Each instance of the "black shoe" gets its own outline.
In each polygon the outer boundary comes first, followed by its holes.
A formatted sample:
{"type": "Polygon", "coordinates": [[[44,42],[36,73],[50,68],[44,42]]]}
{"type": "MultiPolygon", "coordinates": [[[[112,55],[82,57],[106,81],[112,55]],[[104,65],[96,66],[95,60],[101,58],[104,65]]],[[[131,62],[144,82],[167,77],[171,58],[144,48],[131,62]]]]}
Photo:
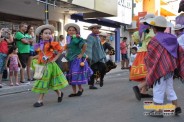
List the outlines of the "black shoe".
{"type": "Polygon", "coordinates": [[[71,94],[67,97],[75,97],[79,95],[76,94],[71,94]]]}
{"type": "Polygon", "coordinates": [[[177,115],[181,113],[182,113],[182,111],[180,107],[176,107],[178,108],[175,108],[175,115],[177,115]]]}
{"type": "Polygon", "coordinates": [[[0,85],[0,88],[2,88],[2,85],[0,85]]]}
{"type": "Polygon", "coordinates": [[[133,90],[138,101],[139,100],[140,101],[141,100],[141,96],[140,91],[138,87],[139,86],[135,86],[134,85],[133,90]]]}
{"type": "Polygon", "coordinates": [[[141,98],[153,98],[153,96],[148,94],[142,94],[141,92],[140,96],[141,94],[141,98]]]}
{"type": "Polygon", "coordinates": [[[26,83],[24,81],[20,81],[20,83],[26,83]]]}
{"type": "Polygon", "coordinates": [[[103,81],[100,81],[100,87],[104,86],[103,85],[103,81]]]}
{"type": "Polygon", "coordinates": [[[82,91],[78,91],[77,96],[81,96],[84,90],[82,88],[82,91]]]}
{"type": "Polygon", "coordinates": [[[32,105],[35,107],[39,107],[43,106],[43,105],[42,101],[41,103],[37,102],[32,105]]]}
{"type": "Polygon", "coordinates": [[[163,112],[161,111],[153,111],[148,114],[152,117],[156,117],[163,118],[164,116],[163,117],[163,112]]]}
{"type": "Polygon", "coordinates": [[[89,89],[94,89],[92,90],[99,89],[97,87],[93,86],[89,86],[89,89]]]}
{"type": "Polygon", "coordinates": [[[62,102],[63,95],[64,95],[62,91],[61,93],[61,97],[58,97],[58,103],[61,102],[62,102]]]}

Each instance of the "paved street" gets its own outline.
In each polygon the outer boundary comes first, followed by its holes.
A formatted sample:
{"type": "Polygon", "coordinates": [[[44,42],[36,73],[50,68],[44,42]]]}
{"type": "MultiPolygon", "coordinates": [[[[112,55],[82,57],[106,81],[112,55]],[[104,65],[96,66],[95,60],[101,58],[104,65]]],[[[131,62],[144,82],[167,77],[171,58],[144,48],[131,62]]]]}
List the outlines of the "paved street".
{"type": "MultiPolygon", "coordinates": [[[[37,95],[29,91],[14,94],[4,95],[0,95],[0,122],[184,122],[184,110],[181,115],[177,117],[173,116],[170,116],[162,118],[155,118],[143,115],[144,110],[143,107],[143,100],[139,101],[136,100],[132,90],[132,86],[136,85],[137,83],[129,81],[128,76],[129,73],[128,70],[121,70],[114,72],[112,72],[105,77],[105,82],[104,87],[100,88],[97,90],[89,90],[87,84],[85,87],[83,96],[74,98],[69,98],[68,96],[71,92],[70,86],[63,90],[64,94],[64,98],[62,103],[57,103],[57,97],[55,93],[51,91],[45,96],[44,106],[40,108],[35,108],[31,105],[37,100],[37,95]]],[[[184,107],[184,94],[183,96],[184,85],[179,81],[175,81],[175,88],[179,99],[179,103],[183,109],[184,107]]]]}

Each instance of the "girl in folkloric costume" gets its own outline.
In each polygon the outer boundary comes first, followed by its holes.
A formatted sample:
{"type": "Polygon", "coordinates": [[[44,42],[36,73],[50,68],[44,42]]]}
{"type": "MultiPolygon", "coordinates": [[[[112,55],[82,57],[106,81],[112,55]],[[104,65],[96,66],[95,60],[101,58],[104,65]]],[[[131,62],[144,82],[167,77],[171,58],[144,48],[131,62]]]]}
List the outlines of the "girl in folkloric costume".
{"type": "Polygon", "coordinates": [[[39,64],[46,65],[47,68],[43,75],[43,77],[39,80],[36,81],[33,86],[32,91],[36,93],[39,93],[39,97],[37,102],[34,105],[34,107],[39,107],[43,106],[43,100],[44,94],[48,92],[49,89],[53,90],[57,93],[58,97],[58,102],[61,102],[62,100],[63,94],[60,90],[68,85],[68,81],[66,79],[64,75],[60,69],[55,62],[61,54],[62,52],[62,48],[58,42],[55,42],[51,41],[52,37],[52,35],[54,32],[54,26],[50,25],[41,25],[43,26],[39,26],[36,30],[36,35],[40,37],[39,43],[35,45],[35,49],[38,53],[38,55],[34,57],[34,59],[37,58],[39,64]]]}
{"type": "Polygon", "coordinates": [[[66,44],[67,55],[66,57],[69,62],[69,71],[67,75],[67,78],[70,84],[71,86],[72,84],[73,93],[68,96],[71,97],[81,96],[83,92],[82,84],[86,84],[90,78],[90,77],[93,73],[88,64],[86,60],[87,56],[85,53],[87,45],[83,39],[78,35],[76,34],[79,34],[80,30],[79,26],[73,23],[69,23],[64,26],[65,30],[67,33],[68,34],[67,39],[67,46],[66,44]],[[77,92],[77,85],[79,90],[77,92]]]}
{"type": "MultiPolygon", "coordinates": [[[[146,20],[150,18],[152,18],[155,16],[152,14],[147,14],[140,22],[142,23],[139,30],[139,33],[135,32],[134,34],[138,34],[140,35],[135,35],[132,37],[139,37],[141,47],[139,49],[137,53],[137,55],[132,65],[130,73],[130,80],[139,82],[141,83],[137,86],[134,86],[133,88],[135,95],[138,100],[141,100],[141,98],[148,98],[152,97],[151,95],[147,94],[146,95],[146,90],[147,92],[145,77],[146,79],[147,72],[144,61],[144,57],[146,56],[147,50],[147,46],[149,42],[154,35],[153,31],[151,30],[149,25],[145,23],[146,20]]],[[[137,40],[136,38],[135,40],[137,40]]]]}

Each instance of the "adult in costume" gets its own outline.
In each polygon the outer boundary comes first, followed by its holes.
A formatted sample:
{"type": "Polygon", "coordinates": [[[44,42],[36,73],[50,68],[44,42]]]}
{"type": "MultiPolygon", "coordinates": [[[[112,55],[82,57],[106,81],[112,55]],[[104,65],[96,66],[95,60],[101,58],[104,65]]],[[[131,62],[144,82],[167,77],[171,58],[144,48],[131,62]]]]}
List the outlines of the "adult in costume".
{"type": "Polygon", "coordinates": [[[115,64],[116,63],[112,61],[111,56],[115,55],[115,51],[113,47],[106,41],[107,34],[103,32],[102,31],[99,35],[101,42],[101,43],[103,46],[104,50],[106,54],[106,61],[107,59],[106,65],[107,69],[106,67],[106,72],[108,72],[112,69],[116,68],[118,66],[115,64]]]}
{"type": "Polygon", "coordinates": [[[184,13],[180,13],[182,12],[184,12],[184,0],[181,0],[179,6],[178,13],[179,13],[181,14],[180,15],[176,17],[176,24],[179,24],[184,25],[184,13]]]}
{"type": "Polygon", "coordinates": [[[183,29],[184,31],[184,25],[178,24],[174,27],[175,34],[176,34],[179,45],[184,49],[184,34],[183,29]]]}
{"type": "Polygon", "coordinates": [[[39,97],[37,102],[34,105],[34,107],[39,107],[43,106],[43,100],[44,94],[48,92],[49,89],[53,90],[57,93],[58,97],[58,102],[61,102],[62,100],[63,94],[60,90],[60,89],[65,88],[68,84],[68,82],[65,77],[63,73],[55,62],[58,59],[62,52],[63,51],[62,48],[58,42],[51,41],[52,39],[52,35],[54,32],[54,26],[50,25],[42,25],[37,28],[35,34],[40,37],[39,43],[34,46],[35,49],[38,53],[38,55],[33,57],[33,59],[38,59],[38,64],[47,66],[46,67],[46,70],[45,70],[43,75],[41,79],[36,81],[33,86],[32,91],[36,93],[39,93],[39,97]]]}
{"type": "Polygon", "coordinates": [[[147,52],[147,46],[149,42],[154,35],[153,31],[150,27],[146,22],[147,19],[152,18],[155,16],[152,14],[148,14],[141,20],[140,21],[140,26],[139,33],[135,32],[133,37],[137,37],[140,38],[135,40],[139,40],[139,42],[141,46],[138,51],[137,54],[137,55],[132,65],[130,72],[130,80],[139,82],[141,83],[137,86],[134,86],[133,88],[135,95],[138,100],[141,100],[141,98],[148,98],[152,97],[151,95],[147,94],[146,95],[147,87],[145,79],[147,74],[147,72],[144,61],[144,57],[146,56],[147,52]]]}
{"type": "Polygon", "coordinates": [[[91,77],[89,83],[89,89],[96,89],[98,88],[94,86],[94,82],[97,75],[97,79],[100,74],[100,87],[104,86],[103,85],[103,79],[106,72],[106,64],[105,66],[106,57],[103,46],[102,46],[98,33],[99,35],[99,29],[102,27],[99,25],[91,25],[88,29],[92,31],[92,33],[88,35],[87,39],[86,43],[87,41],[87,47],[86,54],[87,54],[89,58],[89,62],[92,70],[93,70],[94,74],[91,77]]]}
{"type": "Polygon", "coordinates": [[[73,93],[68,96],[70,97],[81,96],[84,90],[83,91],[82,85],[88,83],[89,80],[91,75],[93,74],[93,72],[89,66],[87,60],[87,56],[85,53],[87,45],[83,38],[80,37],[80,35],[76,35],[80,33],[80,28],[77,24],[71,23],[69,23],[65,25],[64,28],[67,33],[67,46],[66,44],[67,55],[66,57],[69,62],[69,71],[67,74],[67,78],[69,82],[69,83],[72,87],[73,91],[73,93]],[[77,90],[77,85],[78,87],[78,93],[77,90]]]}
{"type": "Polygon", "coordinates": [[[145,58],[145,62],[146,66],[148,72],[147,73],[146,79],[147,83],[149,86],[153,85],[153,99],[154,103],[163,105],[164,101],[165,92],[169,101],[172,101],[172,104],[176,106],[175,110],[175,114],[177,115],[181,112],[181,108],[178,106],[177,101],[177,97],[173,87],[173,78],[175,70],[177,69],[178,73],[178,75],[182,78],[184,78],[184,51],[181,46],[178,45],[177,38],[173,35],[168,33],[164,33],[166,27],[169,27],[169,22],[162,16],[158,16],[154,18],[146,21],[148,23],[153,26],[154,33],[157,34],[151,40],[149,43],[148,48],[148,52],[145,58]]]}

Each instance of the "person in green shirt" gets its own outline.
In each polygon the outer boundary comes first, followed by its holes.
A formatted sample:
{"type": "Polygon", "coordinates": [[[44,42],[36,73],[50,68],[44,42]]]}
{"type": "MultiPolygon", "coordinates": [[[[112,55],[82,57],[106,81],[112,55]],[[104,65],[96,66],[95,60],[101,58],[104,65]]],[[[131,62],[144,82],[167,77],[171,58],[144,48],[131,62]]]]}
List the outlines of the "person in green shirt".
{"type": "Polygon", "coordinates": [[[18,54],[22,67],[21,71],[20,69],[21,73],[20,71],[21,78],[20,82],[23,83],[24,83],[24,78],[25,80],[24,75],[25,69],[28,64],[28,60],[30,55],[30,45],[32,44],[33,40],[27,36],[26,37],[25,33],[27,30],[27,24],[25,23],[21,23],[19,27],[19,31],[17,33],[16,31],[15,37],[16,45],[18,48],[18,54]]]}

